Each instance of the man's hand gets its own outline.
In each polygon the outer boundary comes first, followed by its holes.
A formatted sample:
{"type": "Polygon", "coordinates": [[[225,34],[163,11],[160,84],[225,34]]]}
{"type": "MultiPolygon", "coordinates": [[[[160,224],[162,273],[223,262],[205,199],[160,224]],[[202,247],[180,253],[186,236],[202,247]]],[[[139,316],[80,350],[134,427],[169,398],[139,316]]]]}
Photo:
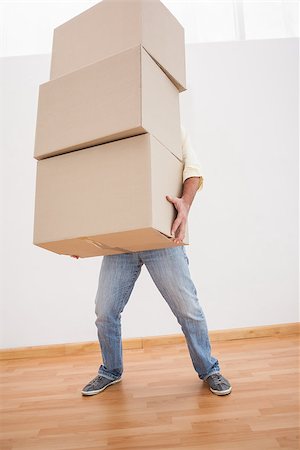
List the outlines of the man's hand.
{"type": "Polygon", "coordinates": [[[174,197],[167,195],[166,197],[169,202],[173,204],[177,211],[177,216],[172,225],[171,232],[173,239],[176,244],[181,244],[185,236],[186,227],[187,219],[190,207],[186,201],[182,198],[174,197]]]}
{"type": "Polygon", "coordinates": [[[183,193],[181,198],[177,197],[166,196],[167,200],[173,204],[177,211],[177,216],[172,225],[171,232],[173,236],[173,241],[177,244],[182,244],[185,234],[188,215],[190,208],[194,198],[199,186],[200,177],[191,177],[186,179],[183,185],[183,193]]]}

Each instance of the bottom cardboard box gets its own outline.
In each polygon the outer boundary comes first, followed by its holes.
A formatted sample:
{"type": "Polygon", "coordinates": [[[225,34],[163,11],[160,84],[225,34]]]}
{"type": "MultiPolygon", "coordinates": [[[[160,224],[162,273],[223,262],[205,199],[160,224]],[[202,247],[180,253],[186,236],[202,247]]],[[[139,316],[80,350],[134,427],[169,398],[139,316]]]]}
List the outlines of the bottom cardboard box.
{"type": "MultiPolygon", "coordinates": [[[[178,246],[171,238],[171,226],[176,216],[175,207],[166,200],[166,195],[180,196],[182,191],[182,163],[149,133],[45,159],[37,162],[35,210],[33,244],[59,254],[89,257],[172,247],[178,246]]],[[[188,245],[188,230],[184,242],[188,245]]]]}
{"type": "Polygon", "coordinates": [[[128,253],[145,250],[168,248],[178,246],[167,236],[152,228],[144,228],[125,232],[94,236],[85,236],[77,238],[45,243],[38,246],[59,254],[70,255],[77,255],[81,257],[87,257],[108,255],[124,253],[128,253]],[[127,248],[123,247],[125,244],[127,248]]]}

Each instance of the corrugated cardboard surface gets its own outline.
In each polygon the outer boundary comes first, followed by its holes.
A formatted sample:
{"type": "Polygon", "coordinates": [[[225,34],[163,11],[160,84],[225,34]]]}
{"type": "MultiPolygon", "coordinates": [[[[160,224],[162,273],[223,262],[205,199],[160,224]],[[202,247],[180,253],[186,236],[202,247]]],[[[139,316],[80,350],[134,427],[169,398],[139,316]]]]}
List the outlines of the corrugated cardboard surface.
{"type": "Polygon", "coordinates": [[[169,238],[172,224],[176,214],[173,206],[166,200],[165,195],[180,196],[182,188],[182,163],[172,154],[154,137],[149,133],[42,160],[37,162],[36,194],[34,232],[34,244],[58,253],[78,255],[82,257],[175,246],[169,238]]]}
{"type": "Polygon", "coordinates": [[[102,59],[137,45],[141,44],[168,75],[180,91],[186,90],[185,61],[184,30],[177,20],[159,0],[118,0],[104,0],[55,29],[53,39],[51,70],[51,79],[54,79],[102,59]]]}
{"type": "Polygon", "coordinates": [[[40,159],[95,145],[148,132],[154,136],[174,154],[180,159],[182,158],[180,131],[179,97],[177,89],[155,62],[141,46],[137,46],[126,51],[88,66],[52,81],[40,85],[36,131],[35,150],[34,157],[40,159]]]}

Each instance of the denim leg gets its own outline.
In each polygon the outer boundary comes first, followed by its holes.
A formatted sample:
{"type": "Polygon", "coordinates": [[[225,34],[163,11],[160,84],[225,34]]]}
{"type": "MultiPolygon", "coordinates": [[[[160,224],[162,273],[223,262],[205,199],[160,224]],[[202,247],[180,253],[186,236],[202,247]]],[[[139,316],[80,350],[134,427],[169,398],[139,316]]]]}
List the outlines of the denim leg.
{"type": "Polygon", "coordinates": [[[98,338],[101,350],[103,363],[98,369],[98,373],[106,378],[114,380],[120,377],[123,371],[123,361],[121,331],[121,313],[128,301],[136,281],[141,271],[142,262],[137,253],[127,253],[123,254],[104,256],[103,259],[99,276],[99,282],[95,302],[95,313],[97,317],[95,323],[97,327],[98,338]]]}
{"type": "Polygon", "coordinates": [[[206,319],[197,297],[196,289],[191,278],[188,265],[189,261],[183,246],[151,251],[140,252],[141,259],[147,268],[154,282],[176,317],[185,336],[192,363],[200,379],[204,380],[213,373],[220,373],[219,361],[211,354],[211,350],[206,319]]]}

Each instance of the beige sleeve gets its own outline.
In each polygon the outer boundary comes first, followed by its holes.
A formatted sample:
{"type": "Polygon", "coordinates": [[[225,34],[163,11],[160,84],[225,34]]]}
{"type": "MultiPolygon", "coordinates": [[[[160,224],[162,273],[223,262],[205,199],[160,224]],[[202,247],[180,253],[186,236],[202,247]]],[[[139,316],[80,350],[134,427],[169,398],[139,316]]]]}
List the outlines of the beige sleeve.
{"type": "Polygon", "coordinates": [[[200,177],[198,191],[203,188],[203,170],[200,162],[192,146],[189,136],[186,131],[184,127],[181,126],[182,151],[184,168],[183,173],[183,183],[187,178],[194,177],[200,177]]]}

